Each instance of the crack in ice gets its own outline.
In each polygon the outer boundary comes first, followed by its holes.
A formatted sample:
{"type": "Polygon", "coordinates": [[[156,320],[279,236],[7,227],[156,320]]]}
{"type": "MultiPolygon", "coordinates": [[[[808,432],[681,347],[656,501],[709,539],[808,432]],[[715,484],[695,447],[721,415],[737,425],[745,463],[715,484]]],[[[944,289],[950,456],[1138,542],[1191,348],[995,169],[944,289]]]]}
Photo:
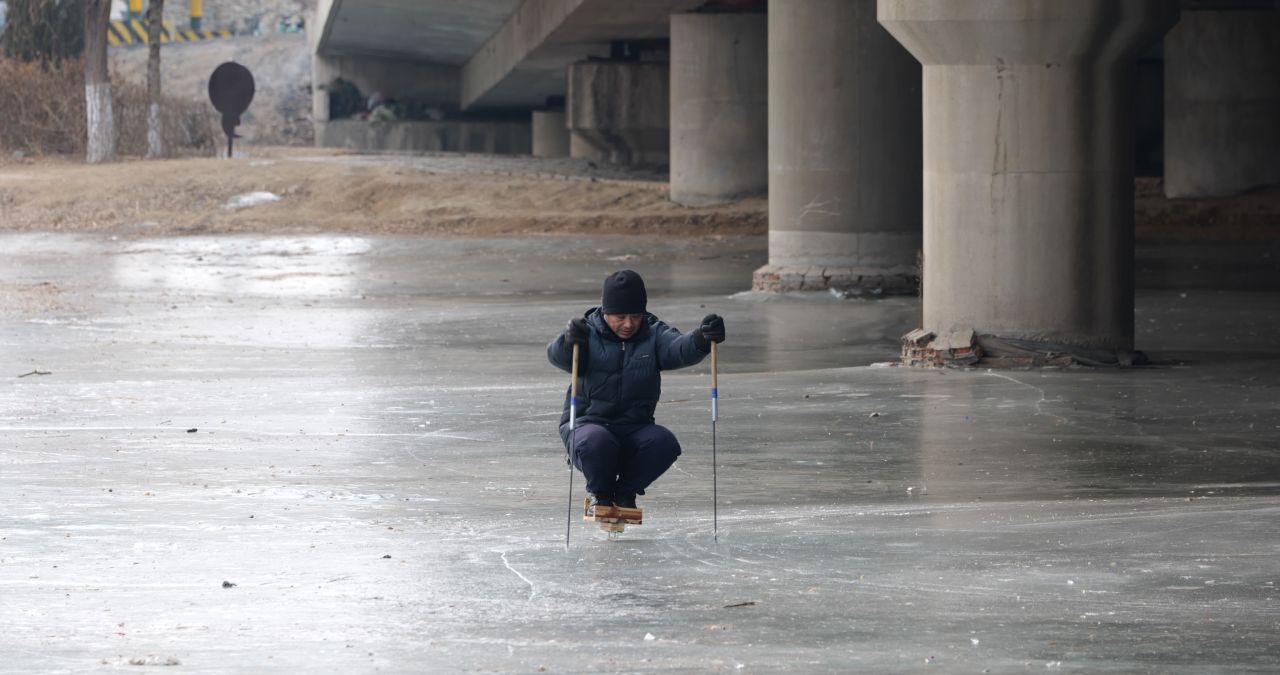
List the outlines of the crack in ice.
{"type": "Polygon", "coordinates": [[[1047,415],[1056,419],[1064,423],[1069,423],[1069,420],[1056,414],[1043,412],[1042,404],[1048,401],[1047,396],[1044,389],[1035,386],[1018,380],[1009,376],[997,373],[987,372],[986,375],[1001,378],[1022,386],[1028,387],[1036,391],[1040,394],[1041,398],[1034,403],[1038,415],[1047,415]]]}
{"type": "Polygon", "coordinates": [[[527,584],[529,585],[530,589],[529,600],[532,600],[536,594],[536,588],[532,581],[531,581],[512,566],[507,559],[505,550],[499,553],[504,566],[527,584]]]}

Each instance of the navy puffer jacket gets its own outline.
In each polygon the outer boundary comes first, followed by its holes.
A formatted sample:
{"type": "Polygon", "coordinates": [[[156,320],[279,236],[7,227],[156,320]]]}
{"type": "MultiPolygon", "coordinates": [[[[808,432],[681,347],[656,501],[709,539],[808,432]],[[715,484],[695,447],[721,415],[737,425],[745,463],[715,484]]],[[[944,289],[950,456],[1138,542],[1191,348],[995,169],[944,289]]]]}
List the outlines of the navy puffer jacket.
{"type": "MultiPolygon", "coordinates": [[[[635,335],[623,342],[608,326],[600,308],[593,308],[584,314],[591,331],[588,347],[580,350],[579,372],[580,382],[577,405],[578,423],[613,424],[653,424],[655,408],[660,398],[661,382],[660,372],[689,366],[700,362],[710,351],[710,343],[696,330],[684,334],[650,314],[635,335]]],[[[548,344],[547,351],[549,362],[567,372],[571,372],[572,348],[561,333],[548,344]]],[[[562,435],[567,434],[570,394],[567,390],[560,424],[562,435]]]]}

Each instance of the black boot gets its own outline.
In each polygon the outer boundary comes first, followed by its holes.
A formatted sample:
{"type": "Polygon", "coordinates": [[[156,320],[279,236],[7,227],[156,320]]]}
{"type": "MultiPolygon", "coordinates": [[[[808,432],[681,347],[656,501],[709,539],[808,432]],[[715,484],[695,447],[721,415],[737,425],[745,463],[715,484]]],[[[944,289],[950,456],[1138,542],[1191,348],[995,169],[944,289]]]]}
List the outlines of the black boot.
{"type": "Polygon", "coordinates": [[[613,495],[606,493],[601,493],[597,494],[590,494],[588,504],[587,511],[588,515],[593,515],[597,506],[611,508],[615,505],[615,501],[613,495]]]}
{"type": "Polygon", "coordinates": [[[635,494],[617,494],[614,498],[615,505],[621,508],[626,508],[633,509],[637,508],[635,494]]]}

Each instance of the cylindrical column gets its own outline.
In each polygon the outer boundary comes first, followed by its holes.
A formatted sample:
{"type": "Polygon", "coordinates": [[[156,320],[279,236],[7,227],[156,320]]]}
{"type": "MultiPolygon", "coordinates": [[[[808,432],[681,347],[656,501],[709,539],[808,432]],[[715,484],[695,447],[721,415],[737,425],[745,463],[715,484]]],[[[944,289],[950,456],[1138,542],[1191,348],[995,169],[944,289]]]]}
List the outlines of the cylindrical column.
{"type": "Polygon", "coordinates": [[[1264,185],[1280,185],[1280,72],[1280,11],[1187,11],[1165,40],[1165,157],[1164,188],[1168,197],[1228,196],[1264,185]]]}
{"type": "Polygon", "coordinates": [[[767,71],[767,23],[765,13],[703,13],[671,15],[670,131],[670,200],[685,205],[712,204],[766,191],[768,182],[767,71]]]}
{"type": "Polygon", "coordinates": [[[919,64],[876,22],[875,0],[786,0],[770,3],[768,20],[769,264],[755,272],[754,288],[769,291],[841,289],[855,291],[916,292],[921,220],[919,64]]]}
{"type": "Polygon", "coordinates": [[[551,158],[557,158],[568,157],[570,153],[570,133],[566,126],[565,113],[561,111],[533,111],[531,127],[532,139],[532,153],[534,157],[551,158]]]}
{"type": "Polygon", "coordinates": [[[923,63],[924,151],[924,240],[923,329],[942,337],[973,334],[1124,352],[1133,349],[1133,135],[1131,111],[1134,55],[1176,22],[1176,4],[1160,0],[985,0],[979,3],[949,0],[879,0],[879,21],[923,63]]]}

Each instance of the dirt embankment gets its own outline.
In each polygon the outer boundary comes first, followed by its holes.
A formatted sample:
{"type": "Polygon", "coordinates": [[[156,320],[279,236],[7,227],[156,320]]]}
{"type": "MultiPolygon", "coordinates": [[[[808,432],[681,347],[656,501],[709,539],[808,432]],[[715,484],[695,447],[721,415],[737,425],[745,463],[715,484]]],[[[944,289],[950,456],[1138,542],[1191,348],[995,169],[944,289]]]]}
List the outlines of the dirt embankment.
{"type": "MultiPolygon", "coordinates": [[[[0,230],[106,231],[130,236],[250,232],[308,232],[411,233],[480,236],[545,233],[708,235],[765,235],[768,230],[768,205],[764,196],[709,207],[683,207],[667,200],[667,184],[639,172],[630,180],[626,171],[544,160],[457,155],[419,156],[355,156],[335,149],[247,147],[249,157],[126,161],[90,167],[75,159],[44,158],[19,160],[0,155],[0,230]],[[235,196],[258,191],[273,193],[280,201],[237,209],[225,208],[235,196]]],[[[1136,234],[1140,241],[1280,241],[1280,190],[1264,190],[1233,198],[1168,200],[1162,196],[1158,180],[1139,179],[1136,194],[1136,234]]]]}
{"type": "Polygon", "coordinates": [[[1164,197],[1162,182],[1159,178],[1139,178],[1136,185],[1135,204],[1136,236],[1143,241],[1280,241],[1280,186],[1261,189],[1237,196],[1216,198],[1170,199],[1164,197]]]}
{"type": "Polygon", "coordinates": [[[712,234],[766,234],[768,205],[763,197],[712,207],[686,208],[668,201],[666,183],[520,175],[492,172],[433,171],[394,165],[343,161],[341,152],[296,148],[252,148],[251,158],[132,161],[93,166],[63,159],[0,160],[0,230],[103,231],[129,235],[164,235],[205,233],[336,232],[489,235],[547,233],[627,233],[690,236],[712,234]],[[273,193],[281,200],[239,209],[226,208],[234,196],[257,191],[273,193]]]}

